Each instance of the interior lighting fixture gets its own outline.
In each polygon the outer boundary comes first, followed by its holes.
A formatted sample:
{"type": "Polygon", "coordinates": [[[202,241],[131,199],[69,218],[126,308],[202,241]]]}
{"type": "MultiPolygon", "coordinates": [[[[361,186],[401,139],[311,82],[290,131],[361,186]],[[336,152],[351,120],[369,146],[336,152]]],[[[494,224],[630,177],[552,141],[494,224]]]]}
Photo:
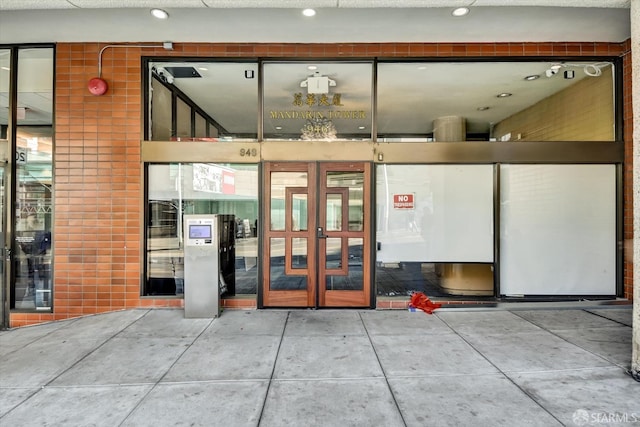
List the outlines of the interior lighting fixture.
{"type": "Polygon", "coordinates": [[[308,77],[300,83],[300,87],[307,88],[307,94],[325,94],[329,93],[329,87],[334,87],[337,85],[336,81],[326,76],[321,75],[320,71],[315,71],[314,74],[308,77]]]}
{"type": "Polygon", "coordinates": [[[470,11],[468,7],[461,7],[457,8],[452,11],[452,15],[455,17],[461,17],[467,15],[469,12],[470,11]]]}
{"type": "Polygon", "coordinates": [[[302,10],[302,14],[307,17],[311,17],[315,15],[316,13],[317,12],[313,9],[309,8],[302,10]]]}
{"type": "Polygon", "coordinates": [[[524,78],[524,80],[529,81],[531,81],[536,80],[540,78],[540,75],[536,74],[532,75],[529,75],[524,78]]]}
{"type": "Polygon", "coordinates": [[[150,12],[155,18],[165,20],[163,19],[168,19],[169,15],[165,10],[155,8],[150,10],[150,12]]]}
{"type": "Polygon", "coordinates": [[[317,70],[318,67],[314,65],[310,65],[306,68],[309,70],[314,71],[312,70],[317,70]]]}
{"type": "Polygon", "coordinates": [[[488,106],[481,106],[483,107],[478,107],[477,110],[480,111],[485,111],[491,108],[488,106]]]}
{"type": "Polygon", "coordinates": [[[499,98],[504,98],[512,96],[512,94],[511,93],[503,92],[505,93],[501,93],[496,96],[499,98]]]}

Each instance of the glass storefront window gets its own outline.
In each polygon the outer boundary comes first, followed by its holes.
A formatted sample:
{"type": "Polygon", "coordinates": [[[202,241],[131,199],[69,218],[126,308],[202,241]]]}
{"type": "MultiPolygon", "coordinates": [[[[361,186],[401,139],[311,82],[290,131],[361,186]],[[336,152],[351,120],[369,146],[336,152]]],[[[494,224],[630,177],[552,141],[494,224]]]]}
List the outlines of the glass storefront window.
{"type": "Polygon", "coordinates": [[[493,295],[493,257],[494,245],[493,222],[493,165],[379,165],[377,171],[376,193],[377,225],[376,283],[378,294],[387,296],[406,295],[412,291],[422,291],[432,296],[453,295],[493,295]]]}
{"type": "Polygon", "coordinates": [[[237,141],[256,140],[258,136],[258,64],[249,62],[151,62],[148,64],[150,80],[150,122],[148,130],[148,139],[158,141],[174,140],[179,141],[199,140],[204,141],[237,141]]]}
{"type": "Polygon", "coordinates": [[[260,63],[198,62],[149,62],[150,108],[149,140],[265,140],[368,141],[373,139],[374,122],[379,142],[532,141],[616,141],[614,63],[605,61],[557,61],[471,62],[380,62],[375,65],[367,61],[265,61],[260,69],[260,63]],[[262,70],[263,85],[262,104],[258,90],[258,74],[262,70]],[[373,109],[374,68],[376,92],[375,113],[373,109]],[[262,135],[258,131],[259,114],[262,114],[262,135]]]}
{"type": "MultiPolygon", "coordinates": [[[[7,134],[9,121],[8,113],[9,89],[10,76],[11,52],[9,49],[0,49],[0,151],[7,155],[11,152],[7,134]]],[[[6,167],[0,167],[0,246],[5,247],[6,226],[5,221],[6,214],[5,200],[5,177],[6,167]]],[[[5,301],[9,299],[6,298],[5,271],[5,263],[0,260],[0,301],[5,301]]],[[[0,306],[0,328],[8,326],[8,315],[4,302],[0,306]]]]}
{"type": "MultiPolygon", "coordinates": [[[[207,214],[232,215],[235,240],[235,257],[234,261],[235,284],[227,280],[229,287],[227,295],[257,294],[258,222],[258,165],[197,163],[181,164],[152,164],[148,166],[147,256],[145,295],[181,295],[184,291],[184,262],[182,220],[184,214],[207,214]]],[[[226,266],[221,264],[222,274],[227,275],[226,266]]]]}
{"type": "Polygon", "coordinates": [[[615,141],[614,76],[613,63],[597,61],[532,61],[528,62],[431,62],[379,63],[377,70],[377,118],[378,142],[472,141],[615,141]]]}
{"type": "Polygon", "coordinates": [[[50,310],[52,303],[52,261],[51,256],[52,234],[52,190],[53,186],[52,173],[53,135],[52,119],[53,103],[53,49],[48,48],[23,49],[18,51],[18,77],[16,147],[16,220],[13,250],[14,256],[14,274],[15,280],[12,292],[13,308],[24,309],[50,310]]]}
{"type": "Polygon", "coordinates": [[[264,140],[371,140],[372,124],[372,86],[373,67],[371,63],[335,62],[268,62],[264,64],[264,140]]]}

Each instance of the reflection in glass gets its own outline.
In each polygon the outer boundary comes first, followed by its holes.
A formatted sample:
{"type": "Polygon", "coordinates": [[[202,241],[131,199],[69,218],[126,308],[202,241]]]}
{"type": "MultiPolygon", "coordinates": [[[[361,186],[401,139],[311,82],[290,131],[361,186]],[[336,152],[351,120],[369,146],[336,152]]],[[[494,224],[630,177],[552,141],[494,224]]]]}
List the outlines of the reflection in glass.
{"type": "Polygon", "coordinates": [[[325,269],[340,269],[342,266],[342,238],[326,238],[326,262],[325,269]]]}
{"type": "Polygon", "coordinates": [[[52,243],[52,172],[53,132],[52,121],[53,99],[53,49],[49,48],[21,49],[18,54],[18,91],[17,105],[22,106],[32,106],[36,95],[38,100],[38,108],[33,108],[31,114],[28,110],[18,111],[16,135],[16,225],[14,238],[15,282],[12,291],[16,309],[28,309],[47,310],[51,309],[52,295],[51,247],[52,243]],[[38,88],[36,93],[23,91],[19,88],[38,88]]]}
{"type": "MultiPolygon", "coordinates": [[[[270,226],[272,231],[284,231],[286,222],[285,210],[286,188],[293,187],[307,187],[307,172],[271,172],[271,207],[270,214],[271,222],[270,226]]],[[[294,226],[298,226],[302,223],[307,224],[306,206],[304,207],[299,203],[297,211],[299,216],[297,222],[294,226]]],[[[303,198],[297,198],[299,202],[302,202],[303,198]]]]}
{"type": "MultiPolygon", "coordinates": [[[[9,70],[11,57],[9,49],[0,49],[0,89],[0,112],[4,111],[8,112],[8,101],[9,97],[5,95],[9,86],[9,73],[4,71],[9,70]]],[[[5,168],[0,166],[0,236],[6,236],[5,219],[5,168]]],[[[8,298],[5,298],[5,277],[4,262],[0,262],[0,301],[4,301],[0,304],[0,319],[8,318],[5,314],[6,307],[4,303],[8,298]]],[[[0,114],[0,144],[8,147],[7,135],[8,121],[8,115],[0,114]]],[[[4,246],[4,237],[0,241],[4,246]]],[[[0,320],[0,325],[3,325],[3,320],[0,320]]]]}
{"type": "MultiPolygon", "coordinates": [[[[148,166],[147,243],[147,278],[144,295],[181,295],[184,288],[184,263],[182,227],[183,214],[207,214],[232,215],[233,222],[228,224],[227,234],[235,238],[233,260],[229,257],[228,264],[234,263],[235,273],[235,290],[230,287],[226,295],[253,294],[257,292],[258,236],[258,165],[228,164],[153,164],[148,166]]],[[[227,283],[234,283],[226,278],[227,283]]]]}
{"type": "Polygon", "coordinates": [[[153,91],[150,98],[151,131],[150,140],[168,140],[167,133],[171,136],[171,129],[167,129],[175,118],[179,129],[173,131],[173,136],[191,136],[191,129],[195,128],[195,138],[218,138],[228,141],[257,140],[258,108],[258,64],[254,62],[184,62],[174,60],[149,62],[149,74],[153,91]],[[178,117],[172,116],[172,93],[182,102],[186,102],[186,109],[178,107],[178,117]],[[202,134],[202,119],[206,120],[208,127],[208,135],[202,134]],[[197,113],[192,116],[191,111],[197,113]]]}
{"type": "Polygon", "coordinates": [[[303,62],[265,62],[264,67],[264,140],[370,140],[372,124],[372,93],[373,67],[371,62],[332,62],[314,61],[313,63],[303,62]]]}
{"type": "Polygon", "coordinates": [[[342,231],[342,194],[327,194],[326,201],[326,231],[342,231]]]}
{"type": "Polygon", "coordinates": [[[176,137],[181,138],[192,138],[191,125],[191,107],[181,100],[179,98],[176,102],[176,137]]]}
{"type": "MultiPolygon", "coordinates": [[[[364,187],[364,176],[363,172],[327,172],[327,188],[348,188],[348,216],[349,220],[348,231],[363,231],[364,227],[364,205],[363,201],[364,187]]],[[[340,230],[343,228],[338,228],[335,230],[340,230]]],[[[330,214],[327,211],[327,216],[330,214]]],[[[327,227],[330,226],[328,222],[327,227]]]]}
{"type": "Polygon", "coordinates": [[[292,197],[292,231],[306,231],[308,228],[307,221],[308,217],[307,212],[307,194],[293,194],[292,197]]]}
{"type": "Polygon", "coordinates": [[[484,296],[493,296],[493,265],[477,263],[436,263],[404,262],[386,263],[378,262],[376,269],[376,286],[378,296],[409,296],[413,292],[422,292],[431,297],[473,296],[477,297],[484,296]]]}
{"type": "Polygon", "coordinates": [[[270,290],[302,290],[307,288],[307,279],[305,275],[286,275],[285,268],[285,238],[271,238],[269,243],[270,251],[270,290]]]}
{"type": "Polygon", "coordinates": [[[292,238],[292,269],[306,269],[308,265],[307,258],[307,238],[292,238]]]}
{"type": "Polygon", "coordinates": [[[434,124],[447,117],[461,119],[464,128],[462,140],[503,141],[615,141],[614,99],[614,72],[612,63],[600,61],[557,62],[553,61],[490,62],[384,62],[377,65],[377,120],[378,142],[411,142],[444,141],[434,124]],[[501,98],[498,104],[495,103],[496,96],[504,91],[506,86],[515,96],[501,98]],[[557,75],[547,78],[544,74],[554,66],[561,68],[557,75]],[[473,98],[451,96],[465,93],[474,94],[473,98]],[[563,78],[565,71],[572,73],[572,78],[563,78]],[[524,78],[534,76],[530,81],[524,78]]]}
{"type": "Polygon", "coordinates": [[[363,238],[348,238],[348,275],[326,275],[326,290],[362,290],[364,285],[363,276],[363,238]]]}

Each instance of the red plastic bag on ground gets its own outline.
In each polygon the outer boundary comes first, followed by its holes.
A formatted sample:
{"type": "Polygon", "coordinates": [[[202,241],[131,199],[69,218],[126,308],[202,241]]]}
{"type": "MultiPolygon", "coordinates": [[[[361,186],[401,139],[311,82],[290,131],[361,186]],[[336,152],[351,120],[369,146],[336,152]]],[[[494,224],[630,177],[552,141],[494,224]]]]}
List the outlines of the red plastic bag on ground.
{"type": "Polygon", "coordinates": [[[440,308],[443,304],[432,302],[424,293],[420,292],[414,292],[411,296],[409,307],[415,308],[423,311],[428,314],[432,314],[435,309],[440,308]]]}

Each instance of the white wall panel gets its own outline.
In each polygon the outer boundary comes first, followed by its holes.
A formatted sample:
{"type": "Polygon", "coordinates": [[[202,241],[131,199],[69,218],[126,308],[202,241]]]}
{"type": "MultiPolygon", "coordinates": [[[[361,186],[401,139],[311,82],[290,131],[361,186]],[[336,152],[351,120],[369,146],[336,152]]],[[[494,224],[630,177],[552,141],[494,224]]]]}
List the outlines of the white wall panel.
{"type": "Polygon", "coordinates": [[[379,262],[493,262],[493,165],[380,165],[377,170],[376,196],[377,204],[377,240],[381,246],[376,256],[379,262]],[[394,195],[409,194],[414,196],[414,209],[401,209],[394,207],[394,195]]]}
{"type": "Polygon", "coordinates": [[[502,165],[501,170],[501,196],[500,277],[501,295],[614,295],[616,291],[616,174],[614,165],[502,165]]]}

